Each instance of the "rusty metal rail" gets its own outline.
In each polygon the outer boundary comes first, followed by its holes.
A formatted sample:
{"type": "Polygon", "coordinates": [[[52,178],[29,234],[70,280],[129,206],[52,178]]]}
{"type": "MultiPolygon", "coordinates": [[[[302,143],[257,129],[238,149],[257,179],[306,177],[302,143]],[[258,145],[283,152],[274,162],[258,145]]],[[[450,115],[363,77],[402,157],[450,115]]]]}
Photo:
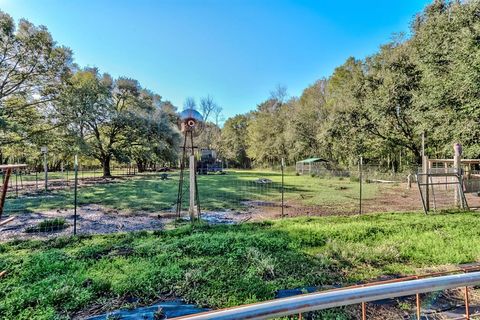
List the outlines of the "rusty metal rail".
{"type": "Polygon", "coordinates": [[[468,304],[468,286],[480,285],[480,271],[468,272],[472,270],[478,270],[478,268],[466,268],[453,272],[466,272],[462,274],[447,275],[417,279],[421,276],[416,276],[400,279],[388,280],[382,283],[367,284],[315,293],[301,295],[231,308],[175,318],[177,320],[218,320],[265,319],[293,315],[301,315],[302,313],[356,304],[362,304],[362,318],[366,318],[366,303],[374,301],[405,296],[416,295],[417,299],[417,316],[420,317],[420,305],[419,294],[462,287],[465,291],[466,307],[465,320],[471,317],[468,304]]]}

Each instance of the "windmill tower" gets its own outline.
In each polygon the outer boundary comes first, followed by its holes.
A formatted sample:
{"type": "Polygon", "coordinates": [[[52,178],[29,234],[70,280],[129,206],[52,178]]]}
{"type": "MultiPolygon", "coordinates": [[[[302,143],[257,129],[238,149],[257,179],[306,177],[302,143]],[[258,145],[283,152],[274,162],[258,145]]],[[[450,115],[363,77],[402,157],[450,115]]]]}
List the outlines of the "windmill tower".
{"type": "Polygon", "coordinates": [[[183,135],[183,139],[182,154],[180,162],[180,170],[176,209],[177,217],[181,218],[182,204],[185,192],[184,187],[185,171],[188,156],[189,172],[189,214],[192,224],[196,219],[200,219],[200,206],[198,189],[197,178],[196,161],[194,153],[194,138],[203,122],[203,117],[197,110],[190,108],[184,110],[179,114],[180,122],[180,128],[183,135]]]}

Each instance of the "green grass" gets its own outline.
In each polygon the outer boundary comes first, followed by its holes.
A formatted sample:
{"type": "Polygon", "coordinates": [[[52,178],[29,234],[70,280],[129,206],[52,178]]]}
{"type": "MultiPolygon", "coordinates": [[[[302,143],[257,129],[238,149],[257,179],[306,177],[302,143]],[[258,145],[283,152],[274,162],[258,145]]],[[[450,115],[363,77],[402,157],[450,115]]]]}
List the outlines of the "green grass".
{"type": "MultiPolygon", "coordinates": [[[[17,174],[13,173],[10,179],[13,186],[16,182],[20,185],[22,181],[25,182],[38,181],[39,185],[39,189],[43,187],[44,179],[45,177],[43,172],[36,173],[19,173],[17,174]]],[[[74,177],[74,170],[65,170],[62,172],[58,171],[54,171],[48,172],[48,180],[64,180],[69,182],[69,183],[73,181],[74,177]]],[[[89,169],[87,170],[79,170],[78,175],[78,179],[91,178],[98,178],[102,177],[103,173],[101,169],[89,169]]],[[[126,175],[127,171],[126,169],[112,169],[110,173],[114,176],[121,176],[126,175]]]]}
{"type": "MultiPolygon", "coordinates": [[[[171,179],[163,181],[156,175],[148,174],[114,183],[79,188],[78,204],[98,204],[117,209],[135,212],[141,210],[152,212],[171,209],[176,202],[178,186],[178,174],[170,174],[171,179]]],[[[203,209],[210,210],[239,209],[245,206],[245,202],[250,200],[273,202],[279,202],[281,198],[281,175],[277,172],[247,171],[230,171],[225,175],[202,175],[198,177],[199,192],[201,197],[200,202],[203,209]],[[254,181],[260,178],[269,178],[273,183],[265,184],[259,184],[254,181]]],[[[351,206],[356,205],[359,192],[359,184],[348,179],[334,178],[321,178],[306,176],[298,176],[288,173],[285,177],[285,200],[305,205],[324,205],[351,206]]],[[[6,212],[38,211],[61,208],[71,208],[73,204],[73,191],[69,190],[51,192],[46,196],[37,196],[13,198],[7,200],[6,207],[6,212]]],[[[363,193],[364,200],[374,197],[379,188],[373,184],[364,184],[363,193]]],[[[188,203],[188,192],[185,192],[185,207],[188,203]]]]}
{"type": "Polygon", "coordinates": [[[65,219],[63,218],[57,218],[53,219],[47,219],[42,221],[36,225],[34,226],[30,226],[25,229],[25,232],[29,233],[36,232],[49,232],[61,230],[67,228],[68,226],[65,219]]]}
{"type": "Polygon", "coordinates": [[[399,275],[412,274],[431,267],[474,262],[480,260],[480,230],[478,226],[478,215],[474,213],[438,214],[427,216],[421,214],[389,213],[344,217],[303,218],[228,226],[185,226],[169,231],[62,238],[46,241],[18,241],[0,244],[0,270],[7,270],[7,276],[0,280],[0,318],[13,319],[45,319],[66,318],[97,303],[115,308],[126,302],[131,297],[140,298],[139,303],[146,304],[166,296],[178,296],[197,304],[214,308],[230,306],[273,298],[276,289],[315,285],[349,284],[359,280],[373,279],[384,274],[399,275]]]}

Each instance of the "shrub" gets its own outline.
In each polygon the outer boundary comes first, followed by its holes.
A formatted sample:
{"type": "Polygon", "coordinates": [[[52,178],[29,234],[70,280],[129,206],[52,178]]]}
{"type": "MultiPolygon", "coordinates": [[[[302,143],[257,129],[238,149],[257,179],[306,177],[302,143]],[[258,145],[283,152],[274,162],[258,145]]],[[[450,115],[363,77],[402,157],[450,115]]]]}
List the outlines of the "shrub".
{"type": "Polygon", "coordinates": [[[48,232],[62,230],[68,227],[68,223],[67,225],[65,218],[56,218],[54,219],[47,219],[41,222],[35,226],[31,226],[26,228],[25,232],[29,233],[38,232],[48,232]]]}

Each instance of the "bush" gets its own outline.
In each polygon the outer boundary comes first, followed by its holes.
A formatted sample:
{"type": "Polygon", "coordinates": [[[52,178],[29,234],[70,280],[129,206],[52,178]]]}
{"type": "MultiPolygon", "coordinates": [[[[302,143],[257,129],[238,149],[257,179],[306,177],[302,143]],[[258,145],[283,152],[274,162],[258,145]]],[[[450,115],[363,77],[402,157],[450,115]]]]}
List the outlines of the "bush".
{"type": "Polygon", "coordinates": [[[29,233],[38,232],[48,232],[62,230],[68,227],[68,223],[67,225],[65,218],[56,218],[54,219],[47,219],[41,222],[35,226],[31,226],[26,228],[25,232],[29,233]]]}
{"type": "Polygon", "coordinates": [[[359,178],[354,176],[351,176],[350,179],[351,182],[359,182],[359,178]]]}

